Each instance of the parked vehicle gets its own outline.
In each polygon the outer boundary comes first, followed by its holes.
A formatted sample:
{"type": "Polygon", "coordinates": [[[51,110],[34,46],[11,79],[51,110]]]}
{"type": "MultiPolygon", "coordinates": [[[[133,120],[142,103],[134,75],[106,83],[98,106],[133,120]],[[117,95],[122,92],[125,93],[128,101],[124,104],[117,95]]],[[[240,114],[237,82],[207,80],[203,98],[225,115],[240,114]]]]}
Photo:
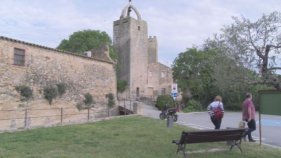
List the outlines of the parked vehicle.
{"type": "Polygon", "coordinates": [[[173,117],[174,122],[176,122],[178,118],[178,115],[176,114],[177,110],[176,108],[169,108],[162,110],[162,111],[159,115],[160,119],[163,120],[167,118],[168,117],[173,117]]]}

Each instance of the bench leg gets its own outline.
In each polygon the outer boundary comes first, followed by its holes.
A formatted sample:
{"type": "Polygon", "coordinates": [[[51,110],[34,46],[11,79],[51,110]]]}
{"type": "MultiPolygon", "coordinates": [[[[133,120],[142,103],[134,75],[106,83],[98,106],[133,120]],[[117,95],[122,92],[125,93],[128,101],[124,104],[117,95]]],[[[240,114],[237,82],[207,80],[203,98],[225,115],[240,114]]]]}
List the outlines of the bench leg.
{"type": "Polygon", "coordinates": [[[241,153],[244,153],[242,151],[241,144],[238,144],[237,146],[240,150],[241,153]]]}
{"type": "Polygon", "coordinates": [[[187,154],[185,148],[186,150],[186,145],[185,143],[182,151],[184,156],[184,158],[188,158],[187,154]]]}
{"type": "Polygon", "coordinates": [[[233,147],[236,146],[238,147],[241,153],[242,153],[241,142],[241,140],[237,140],[239,141],[233,141],[230,148],[231,151],[233,147]]]}
{"type": "Polygon", "coordinates": [[[184,158],[187,158],[188,157],[186,151],[185,152],[186,146],[186,144],[178,144],[177,153],[178,154],[181,150],[183,152],[184,158]]]}

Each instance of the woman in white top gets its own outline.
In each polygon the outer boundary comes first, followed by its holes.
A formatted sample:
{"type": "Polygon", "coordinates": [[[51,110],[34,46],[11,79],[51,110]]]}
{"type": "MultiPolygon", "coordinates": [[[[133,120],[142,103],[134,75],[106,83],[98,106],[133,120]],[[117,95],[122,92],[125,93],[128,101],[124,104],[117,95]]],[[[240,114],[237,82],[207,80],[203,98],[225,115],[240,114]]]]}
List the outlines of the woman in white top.
{"type": "Polygon", "coordinates": [[[220,129],[222,118],[224,113],[224,109],[222,101],[222,97],[218,95],[219,96],[216,96],[213,102],[208,105],[207,109],[210,116],[211,120],[215,127],[215,129],[220,129]]]}

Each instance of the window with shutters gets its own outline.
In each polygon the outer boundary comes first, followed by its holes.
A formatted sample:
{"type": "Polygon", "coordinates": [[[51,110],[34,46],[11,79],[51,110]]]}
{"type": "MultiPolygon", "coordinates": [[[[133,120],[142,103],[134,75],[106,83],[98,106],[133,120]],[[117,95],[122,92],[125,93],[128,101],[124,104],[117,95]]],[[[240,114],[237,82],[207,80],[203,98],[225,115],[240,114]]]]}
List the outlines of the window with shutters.
{"type": "Polygon", "coordinates": [[[14,48],[14,65],[24,66],[25,64],[25,50],[16,48],[14,48]]]}

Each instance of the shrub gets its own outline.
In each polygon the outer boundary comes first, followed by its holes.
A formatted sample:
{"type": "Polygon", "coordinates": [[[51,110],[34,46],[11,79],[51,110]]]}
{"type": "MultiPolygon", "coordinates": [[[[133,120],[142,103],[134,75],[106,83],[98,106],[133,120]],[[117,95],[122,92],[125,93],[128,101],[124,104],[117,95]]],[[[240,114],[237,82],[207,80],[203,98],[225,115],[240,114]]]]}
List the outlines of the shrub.
{"type": "Polygon", "coordinates": [[[84,101],[84,103],[87,107],[91,107],[94,102],[92,95],[89,93],[85,93],[87,94],[84,94],[85,99],[84,99],[83,103],[84,101]]]}
{"type": "Polygon", "coordinates": [[[32,97],[33,93],[30,87],[23,85],[19,86],[17,86],[15,87],[16,91],[20,93],[21,96],[25,98],[25,100],[28,100],[32,97]]]}
{"type": "Polygon", "coordinates": [[[66,91],[66,84],[64,83],[59,83],[55,86],[57,86],[57,88],[59,96],[62,96],[66,91]]]}
{"type": "Polygon", "coordinates": [[[80,111],[80,110],[85,109],[84,104],[81,102],[80,102],[76,104],[76,108],[80,111]]]}
{"type": "Polygon", "coordinates": [[[90,93],[86,93],[85,95],[84,93],[84,100],[82,102],[78,102],[76,105],[76,107],[79,111],[84,109],[88,109],[92,107],[94,107],[95,100],[94,102],[93,97],[90,93]]]}
{"type": "Polygon", "coordinates": [[[123,80],[117,80],[117,91],[122,93],[123,92],[124,92],[127,86],[127,82],[123,80]]]}
{"type": "Polygon", "coordinates": [[[169,95],[161,95],[157,97],[156,104],[155,106],[159,109],[161,110],[165,108],[168,108],[176,106],[174,105],[174,101],[172,97],[169,95]]]}
{"type": "Polygon", "coordinates": [[[52,104],[52,100],[56,98],[58,94],[57,88],[56,88],[53,86],[47,86],[49,87],[45,87],[43,91],[44,91],[44,95],[45,99],[47,99],[50,105],[52,104]]]}
{"type": "Polygon", "coordinates": [[[202,105],[197,101],[193,99],[192,99],[188,101],[187,105],[183,110],[183,112],[187,112],[198,111],[202,111],[202,105]]]}
{"type": "Polygon", "coordinates": [[[108,104],[107,104],[109,108],[113,107],[115,104],[114,95],[112,93],[108,93],[106,96],[106,97],[108,100],[108,104]]]}
{"type": "Polygon", "coordinates": [[[110,116],[110,114],[109,109],[113,107],[115,104],[114,95],[112,93],[108,93],[106,96],[106,97],[108,100],[108,105],[107,103],[108,109],[108,116],[110,116]]]}

